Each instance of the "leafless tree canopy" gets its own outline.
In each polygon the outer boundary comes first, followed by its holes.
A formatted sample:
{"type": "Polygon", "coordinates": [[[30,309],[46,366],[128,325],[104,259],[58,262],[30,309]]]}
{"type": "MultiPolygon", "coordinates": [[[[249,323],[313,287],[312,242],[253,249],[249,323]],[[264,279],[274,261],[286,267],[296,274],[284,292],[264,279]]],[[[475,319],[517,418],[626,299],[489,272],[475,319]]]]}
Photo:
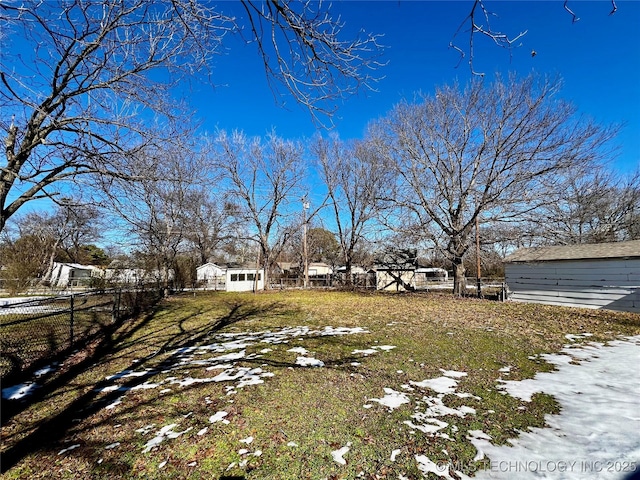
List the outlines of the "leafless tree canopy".
{"type": "Polygon", "coordinates": [[[284,140],[273,134],[267,137],[264,141],[258,137],[250,138],[239,132],[232,133],[220,132],[215,142],[214,165],[221,175],[222,181],[222,190],[230,201],[239,207],[235,216],[248,224],[254,233],[250,238],[259,247],[259,263],[265,270],[265,286],[268,286],[270,268],[294,231],[300,226],[298,209],[291,208],[292,203],[299,201],[303,193],[302,183],[306,173],[304,168],[303,145],[298,142],[284,140]]]}
{"type": "Polygon", "coordinates": [[[332,221],[336,227],[336,236],[340,244],[343,261],[346,267],[347,279],[350,279],[351,267],[358,248],[371,234],[371,227],[375,225],[379,210],[380,200],[389,181],[389,173],[383,162],[377,160],[375,147],[371,143],[363,142],[354,142],[346,143],[335,137],[328,139],[318,139],[313,146],[313,152],[318,162],[321,177],[327,189],[330,200],[329,207],[332,212],[332,221]]]}
{"type": "MultiPolygon", "coordinates": [[[[604,148],[616,133],[616,127],[602,127],[588,119],[580,118],[572,105],[557,98],[560,81],[532,76],[522,80],[497,78],[491,85],[478,79],[463,89],[456,85],[438,88],[434,96],[421,98],[417,103],[403,103],[395,107],[387,117],[371,126],[372,139],[385,154],[389,165],[395,166],[398,178],[397,206],[410,212],[430,235],[438,233],[434,238],[453,263],[456,280],[463,283],[464,273],[462,257],[470,245],[470,235],[479,216],[482,223],[503,222],[522,218],[524,214],[557,200],[572,169],[585,169],[602,161],[610,152],[604,148]]],[[[462,283],[457,283],[457,294],[465,287],[462,283]]]]}
{"type": "Polygon", "coordinates": [[[335,99],[371,84],[377,46],[375,37],[365,35],[353,41],[340,41],[340,21],[331,17],[321,4],[313,2],[244,2],[247,18],[231,18],[210,3],[191,0],[47,0],[27,0],[0,3],[3,51],[0,61],[0,129],[3,133],[5,160],[0,166],[0,232],[9,218],[28,201],[43,197],[56,198],[60,182],[75,179],[81,174],[122,175],[122,166],[130,155],[153,144],[160,145],[174,134],[167,126],[173,119],[185,123],[185,111],[171,94],[173,86],[181,79],[205,73],[214,56],[220,52],[226,34],[241,31],[248,41],[255,42],[270,79],[282,85],[300,102],[317,114],[332,112],[335,99]]]}
{"type": "Polygon", "coordinates": [[[611,242],[640,239],[640,172],[625,178],[619,178],[610,172],[599,169],[593,169],[587,172],[577,172],[568,179],[561,198],[556,202],[546,205],[538,211],[533,212],[523,232],[540,244],[569,244],[611,242]]]}

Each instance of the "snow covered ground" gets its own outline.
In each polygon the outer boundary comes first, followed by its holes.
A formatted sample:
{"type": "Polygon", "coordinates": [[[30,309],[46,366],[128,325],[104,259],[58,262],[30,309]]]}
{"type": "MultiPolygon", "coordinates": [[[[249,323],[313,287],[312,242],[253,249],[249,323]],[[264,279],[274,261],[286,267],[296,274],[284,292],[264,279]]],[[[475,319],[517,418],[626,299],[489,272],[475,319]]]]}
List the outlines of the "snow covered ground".
{"type": "Polygon", "coordinates": [[[513,440],[510,447],[495,447],[485,440],[480,448],[491,460],[491,468],[477,474],[478,479],[595,479],[621,479],[640,468],[640,335],[612,342],[607,345],[592,343],[585,346],[569,345],[559,355],[544,355],[545,360],[556,365],[559,370],[548,373],[539,373],[532,379],[519,382],[504,381],[504,388],[509,394],[528,401],[534,392],[543,392],[553,395],[561,406],[561,414],[547,416],[548,428],[535,428],[513,440]]]}

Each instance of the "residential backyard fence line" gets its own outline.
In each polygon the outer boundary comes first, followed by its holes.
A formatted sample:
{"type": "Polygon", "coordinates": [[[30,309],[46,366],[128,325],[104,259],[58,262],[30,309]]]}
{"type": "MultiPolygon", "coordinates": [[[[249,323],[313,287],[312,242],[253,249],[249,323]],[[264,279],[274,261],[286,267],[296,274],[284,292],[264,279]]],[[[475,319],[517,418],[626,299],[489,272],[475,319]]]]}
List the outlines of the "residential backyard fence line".
{"type": "Polygon", "coordinates": [[[145,289],[117,289],[51,297],[41,297],[9,302],[0,298],[0,377],[3,381],[18,376],[31,367],[51,359],[58,355],[83,346],[87,341],[100,335],[105,329],[137,314],[154,304],[161,298],[162,292],[157,289],[145,289]]]}

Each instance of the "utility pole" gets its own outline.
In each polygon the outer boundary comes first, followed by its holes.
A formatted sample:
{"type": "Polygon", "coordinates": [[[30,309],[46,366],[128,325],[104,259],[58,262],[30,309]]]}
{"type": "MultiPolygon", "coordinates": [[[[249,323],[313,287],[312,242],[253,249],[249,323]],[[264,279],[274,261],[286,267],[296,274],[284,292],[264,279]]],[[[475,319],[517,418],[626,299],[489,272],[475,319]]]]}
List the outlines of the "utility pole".
{"type": "Polygon", "coordinates": [[[302,198],[303,206],[303,263],[304,275],[303,286],[305,289],[308,288],[309,279],[308,272],[308,259],[307,236],[307,218],[306,211],[311,207],[305,196],[302,198]]]}
{"type": "Polygon", "coordinates": [[[480,246],[479,223],[479,215],[477,215],[475,220],[476,246],[476,270],[477,276],[477,294],[478,298],[482,298],[481,283],[481,273],[480,250],[480,246]]]}

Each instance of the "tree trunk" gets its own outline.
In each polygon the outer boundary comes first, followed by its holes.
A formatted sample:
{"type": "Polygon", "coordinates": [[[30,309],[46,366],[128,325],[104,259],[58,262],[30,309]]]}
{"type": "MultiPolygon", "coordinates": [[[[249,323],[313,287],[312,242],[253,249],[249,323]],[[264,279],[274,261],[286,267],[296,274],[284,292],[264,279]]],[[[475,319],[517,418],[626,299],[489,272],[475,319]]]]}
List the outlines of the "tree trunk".
{"type": "Polygon", "coordinates": [[[461,256],[456,256],[453,261],[454,286],[453,295],[460,296],[466,292],[466,278],[465,276],[466,270],[461,256]]]}
{"type": "Polygon", "coordinates": [[[348,260],[345,264],[345,285],[348,287],[352,287],[353,285],[352,270],[352,265],[350,260],[348,260]]]}

